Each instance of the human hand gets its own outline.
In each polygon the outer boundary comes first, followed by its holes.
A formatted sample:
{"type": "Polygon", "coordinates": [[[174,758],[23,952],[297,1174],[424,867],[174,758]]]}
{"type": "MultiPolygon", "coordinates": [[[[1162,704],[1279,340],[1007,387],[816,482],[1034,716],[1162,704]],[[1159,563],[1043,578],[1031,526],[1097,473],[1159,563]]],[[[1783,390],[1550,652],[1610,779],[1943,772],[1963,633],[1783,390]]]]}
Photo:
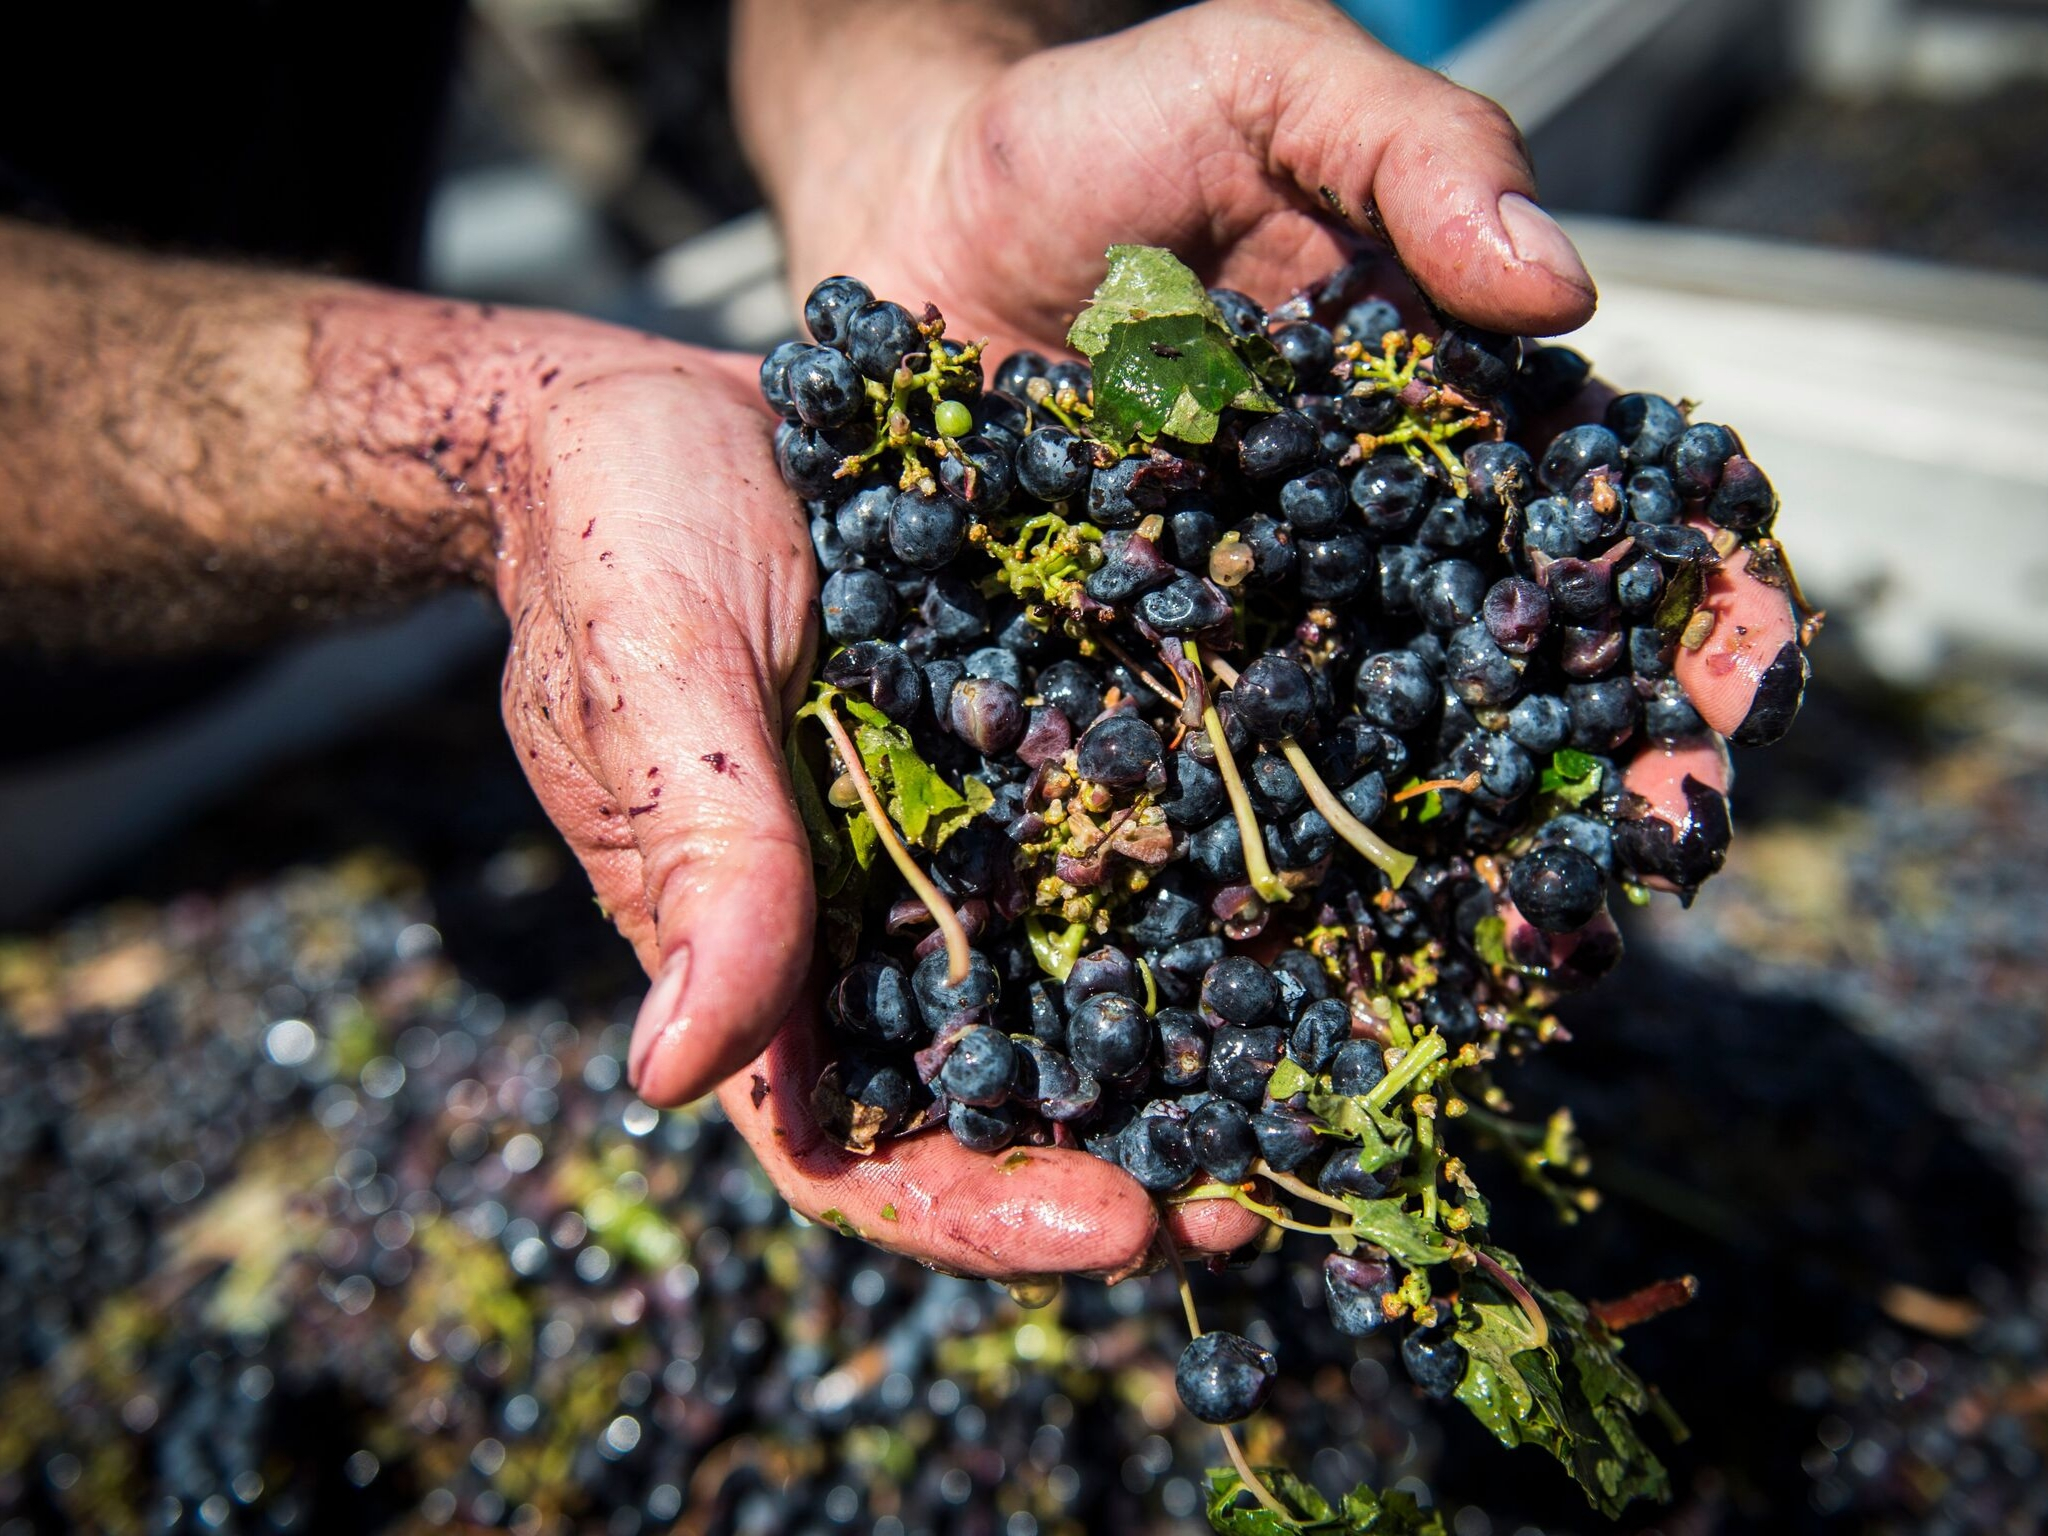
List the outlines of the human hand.
{"type": "Polygon", "coordinates": [[[1344,264],[1377,217],[1411,275],[1445,311],[1477,325],[1538,335],[1574,328],[1593,312],[1594,286],[1561,229],[1531,201],[1535,184],[1518,132],[1497,105],[1395,55],[1321,0],[1209,0],[1122,33],[1028,55],[1000,68],[950,60],[880,149],[864,144],[838,155],[814,145],[791,157],[781,196],[797,292],[833,271],[857,272],[878,292],[939,304],[959,337],[988,335],[1001,346],[1061,347],[1070,319],[1101,277],[1104,249],[1114,242],[1170,246],[1208,280],[1273,303],[1344,264]]]}
{"type": "MultiPolygon", "coordinates": [[[[1157,1228],[1153,1204],[1134,1181],[1086,1153],[1032,1149],[1025,1162],[967,1152],[946,1136],[911,1138],[863,1158],[832,1145],[813,1124],[808,1098],[824,1064],[814,997],[804,987],[814,924],[813,870],[782,760],[783,725],[809,677],[817,578],[801,511],[776,474],[751,360],[594,331],[536,355],[526,401],[529,492],[503,531],[498,590],[514,628],[503,693],[505,719],[529,781],[592,878],[598,899],[654,979],[634,1031],[628,1071],[639,1092],[656,1105],[680,1104],[723,1083],[722,1103],[786,1199],[809,1216],[853,1226],[878,1244],[957,1272],[999,1277],[1067,1271],[1122,1274],[1143,1264],[1157,1228]]],[[[1228,1204],[1178,1221],[1178,1238],[1191,1249],[1232,1248],[1256,1234],[1257,1220],[1228,1204]]]]}

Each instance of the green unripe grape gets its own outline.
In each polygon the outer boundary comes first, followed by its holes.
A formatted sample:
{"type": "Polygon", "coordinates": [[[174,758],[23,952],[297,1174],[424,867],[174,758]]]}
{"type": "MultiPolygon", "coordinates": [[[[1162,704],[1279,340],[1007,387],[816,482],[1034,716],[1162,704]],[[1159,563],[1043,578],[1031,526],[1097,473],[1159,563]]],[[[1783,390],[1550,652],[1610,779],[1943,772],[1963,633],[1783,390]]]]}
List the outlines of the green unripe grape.
{"type": "Polygon", "coordinates": [[[966,406],[956,401],[943,401],[936,406],[934,412],[934,423],[937,431],[942,437],[957,438],[971,432],[973,425],[972,414],[966,406]]]}

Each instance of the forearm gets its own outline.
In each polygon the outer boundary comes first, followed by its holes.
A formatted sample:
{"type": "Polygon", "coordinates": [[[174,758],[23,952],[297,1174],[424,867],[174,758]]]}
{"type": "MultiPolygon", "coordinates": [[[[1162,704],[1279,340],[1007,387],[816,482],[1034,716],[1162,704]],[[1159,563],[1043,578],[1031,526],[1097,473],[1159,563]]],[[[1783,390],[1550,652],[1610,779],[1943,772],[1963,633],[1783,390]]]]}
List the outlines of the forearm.
{"type": "Polygon", "coordinates": [[[26,226],[0,223],[0,638],[138,645],[234,639],[295,615],[317,615],[489,574],[504,499],[524,495],[522,434],[505,407],[521,395],[534,352],[511,341],[489,311],[318,280],[144,257],[26,226]]]}
{"type": "Polygon", "coordinates": [[[1135,0],[919,0],[741,0],[735,18],[732,67],[735,108],[741,134],[771,206],[789,227],[860,198],[888,198],[891,186],[918,172],[915,158],[929,141],[919,128],[934,115],[944,115],[1001,67],[1039,49],[1116,29],[1144,14],[1135,0]]]}

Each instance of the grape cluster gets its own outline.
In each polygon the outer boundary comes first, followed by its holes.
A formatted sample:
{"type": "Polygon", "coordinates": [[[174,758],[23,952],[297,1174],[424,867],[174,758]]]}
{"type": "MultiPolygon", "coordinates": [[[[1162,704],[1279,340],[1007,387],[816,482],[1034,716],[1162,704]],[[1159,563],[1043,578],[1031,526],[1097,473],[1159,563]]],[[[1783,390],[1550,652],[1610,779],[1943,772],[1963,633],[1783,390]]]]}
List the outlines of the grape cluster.
{"type": "MultiPolygon", "coordinates": [[[[826,998],[839,1056],[816,1095],[822,1119],[854,1150],[941,1124],[970,1151],[1022,1144],[1085,1147],[1163,1198],[1228,1198],[1277,1215],[1287,1198],[1420,1220],[1469,1273],[1486,1208],[1432,1123],[1497,1097],[1488,1069],[1555,1031],[1546,1005],[1619,959],[1610,897],[1694,889],[1722,863],[1731,827],[1718,789],[1687,776],[1682,819],[1628,787],[1632,759],[1713,740],[1675,672],[1714,627],[1709,591],[1733,559],[1787,587],[1773,489],[1733,432],[1655,394],[1603,395],[1578,353],[1454,325],[1431,339],[1380,298],[1294,303],[1276,318],[1239,292],[1210,290],[1204,312],[1272,392],[1262,403],[1223,409],[1206,440],[1113,432],[1088,365],[1020,351],[987,375],[980,350],[848,277],[833,277],[804,306],[813,343],[785,343],[761,367],[782,476],[808,503],[828,645],[792,751],[804,784],[838,972],[826,998]]],[[[1457,1298],[1437,1296],[1425,1261],[1367,1237],[1364,1251],[1334,1253],[1324,1276],[1332,1319],[1354,1335],[1406,1318],[1403,1359],[1420,1387],[1448,1397],[1466,1375],[1457,1298]]],[[[1242,1338],[1209,1333],[1190,1346],[1178,1382],[1189,1410],[1214,1423],[1244,1418],[1272,1386],[1274,1356],[1242,1338]]],[[[1768,661],[1737,743],[1772,741],[1795,714],[1807,671],[1796,639],[1768,661]]],[[[1186,365],[1182,348],[1151,342],[1163,365],[1186,365]]]]}

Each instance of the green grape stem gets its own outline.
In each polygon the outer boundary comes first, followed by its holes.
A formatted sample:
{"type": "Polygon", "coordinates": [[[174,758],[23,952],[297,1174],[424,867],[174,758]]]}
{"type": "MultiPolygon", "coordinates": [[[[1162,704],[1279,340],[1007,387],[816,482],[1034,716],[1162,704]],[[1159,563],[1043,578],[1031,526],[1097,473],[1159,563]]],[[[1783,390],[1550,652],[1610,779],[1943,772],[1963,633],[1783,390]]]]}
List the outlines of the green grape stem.
{"type": "Polygon", "coordinates": [[[1409,1048],[1384,1079],[1364,1096],[1370,1108],[1382,1109],[1447,1053],[1447,1046],[1441,1034],[1431,1032],[1409,1048]]]}
{"type": "MultiPolygon", "coordinates": [[[[1299,1525],[1297,1518],[1283,1505],[1251,1467],[1232,1430],[1227,1426],[1218,1426],[1228,1456],[1246,1487],[1261,1505],[1291,1527],[1299,1525]]],[[[1177,1287],[1192,1338],[1200,1338],[1203,1333],[1183,1260],[1167,1225],[1163,1221],[1159,1228],[1160,1245],[1175,1275],[1177,1287]]]]}
{"type": "MultiPolygon", "coordinates": [[[[1394,848],[1352,815],[1318,773],[1297,741],[1290,736],[1279,743],[1283,754],[1299,778],[1313,805],[1337,834],[1388,876],[1391,887],[1400,888],[1417,863],[1416,857],[1394,848]]],[[[1208,658],[1207,665],[1227,687],[1235,685],[1239,676],[1235,668],[1220,658],[1208,658]]],[[[1227,748],[1219,745],[1219,767],[1227,748]]],[[[1235,774],[1234,761],[1225,782],[1235,774]]],[[[1220,734],[1211,728],[1212,739],[1218,739],[1220,734]]]]}
{"type": "Polygon", "coordinates": [[[819,716],[839,751],[844,768],[876,830],[878,839],[908,884],[930,912],[944,938],[949,964],[947,985],[958,986],[968,978],[971,958],[970,941],[956,910],[907,851],[867,773],[853,741],[838,718],[828,696],[819,716]]]}

